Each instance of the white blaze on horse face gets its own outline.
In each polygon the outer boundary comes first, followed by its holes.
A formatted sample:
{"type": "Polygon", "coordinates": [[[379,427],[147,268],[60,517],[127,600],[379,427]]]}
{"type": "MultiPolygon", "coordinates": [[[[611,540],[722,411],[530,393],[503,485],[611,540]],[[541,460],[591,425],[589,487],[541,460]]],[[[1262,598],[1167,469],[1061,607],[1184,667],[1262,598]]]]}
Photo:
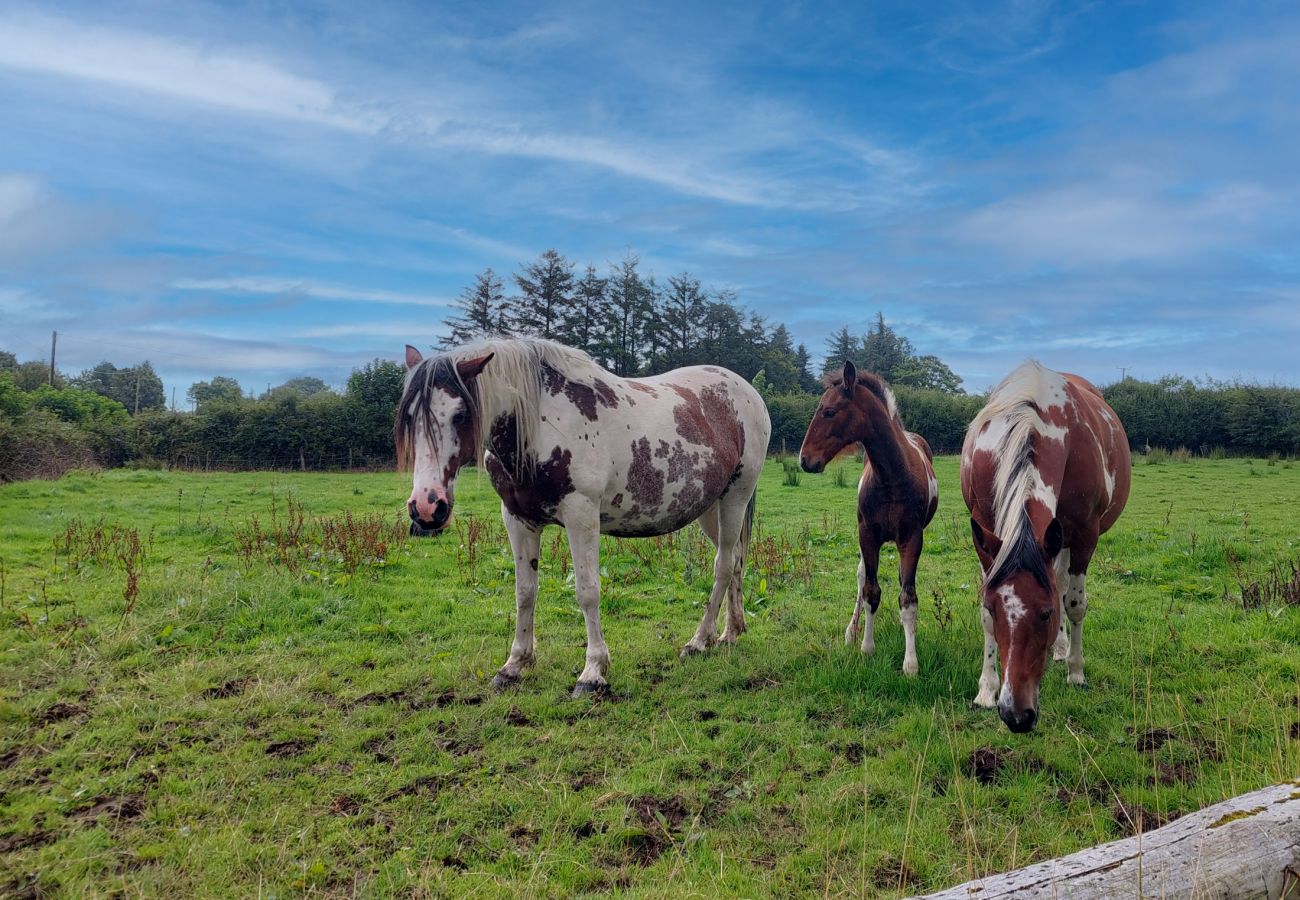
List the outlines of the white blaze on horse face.
{"type": "Polygon", "coordinates": [[[444,474],[448,471],[451,463],[460,453],[458,436],[454,423],[455,416],[464,411],[465,403],[460,399],[440,390],[432,392],[433,398],[426,410],[411,410],[415,423],[415,446],[413,458],[413,488],[409,498],[421,521],[432,521],[436,502],[440,500],[450,503],[452,485],[445,482],[444,474]],[[425,428],[425,421],[432,422],[436,443],[430,441],[425,428]]]}
{"type": "Polygon", "coordinates": [[[1025,608],[1023,602],[1017,595],[1013,586],[1009,585],[1004,585],[998,589],[997,593],[1001,600],[1001,608],[1008,627],[1008,644],[1006,658],[1003,662],[1003,677],[999,699],[999,703],[1003,705],[1010,705],[1012,701],[1012,694],[1009,682],[1007,677],[1010,670],[1014,630],[1025,614],[1025,608]]]}

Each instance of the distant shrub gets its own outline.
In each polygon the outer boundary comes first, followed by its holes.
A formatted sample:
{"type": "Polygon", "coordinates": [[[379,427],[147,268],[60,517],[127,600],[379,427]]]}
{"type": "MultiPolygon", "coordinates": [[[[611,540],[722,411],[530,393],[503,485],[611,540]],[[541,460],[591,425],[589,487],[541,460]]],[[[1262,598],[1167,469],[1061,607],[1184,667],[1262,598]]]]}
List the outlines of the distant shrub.
{"type": "Polygon", "coordinates": [[[13,419],[0,417],[0,482],[34,479],[56,479],[72,470],[94,468],[97,463],[90,434],[47,409],[32,409],[13,419]]]}

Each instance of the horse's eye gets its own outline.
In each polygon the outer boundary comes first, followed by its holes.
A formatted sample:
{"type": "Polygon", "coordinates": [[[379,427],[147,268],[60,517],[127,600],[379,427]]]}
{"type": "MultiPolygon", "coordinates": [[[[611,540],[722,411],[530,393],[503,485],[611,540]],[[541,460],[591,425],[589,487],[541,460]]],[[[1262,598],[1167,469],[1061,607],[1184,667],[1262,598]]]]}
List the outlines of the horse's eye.
{"type": "Polygon", "coordinates": [[[831,418],[835,416],[837,411],[835,408],[828,408],[823,411],[823,417],[827,418],[831,418]]]}
{"type": "Polygon", "coordinates": [[[1042,622],[1048,622],[1050,619],[1053,611],[1050,607],[1047,609],[1043,610],[1039,617],[1042,622]]]}
{"type": "Polygon", "coordinates": [[[468,421],[468,414],[464,411],[460,411],[455,414],[452,419],[453,424],[457,426],[462,426],[468,421]]]}

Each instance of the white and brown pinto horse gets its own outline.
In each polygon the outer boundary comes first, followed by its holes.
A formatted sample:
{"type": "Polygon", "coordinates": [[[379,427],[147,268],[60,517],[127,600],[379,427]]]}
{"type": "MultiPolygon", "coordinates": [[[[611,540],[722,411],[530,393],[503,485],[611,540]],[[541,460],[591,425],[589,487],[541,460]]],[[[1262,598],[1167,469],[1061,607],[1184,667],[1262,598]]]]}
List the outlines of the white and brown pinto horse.
{"type": "Polygon", "coordinates": [[[1128,499],[1131,477],[1130,450],[1122,424],[1096,388],[1079,376],[1055,372],[1031,360],[1014,370],[992,392],[987,404],[969,425],[964,442],[960,474],[963,496],[971,512],[972,538],[983,569],[983,667],[975,705],[991,708],[996,704],[1003,722],[1014,732],[1029,732],[1037,722],[1039,689],[1049,650],[1055,641],[1057,659],[1066,658],[1070,684],[1084,685],[1082,634],[1088,604],[1084,579],[1100,535],[1114,525],[1128,499]],[[998,653],[1003,667],[1000,687],[997,667],[998,653]],[[1067,642],[1064,619],[1072,623],[1067,642]]]}
{"type": "Polygon", "coordinates": [[[881,600],[878,572],[880,548],[884,542],[895,542],[899,550],[900,612],[905,642],[903,673],[913,676],[918,672],[915,642],[917,610],[916,573],[923,546],[923,533],[938,507],[938,491],[929,444],[920,436],[905,430],[891,389],[873,373],[861,373],[847,360],[839,377],[828,377],[825,391],[809,425],[799,454],[803,470],[816,474],[848,447],[862,445],[866,459],[859,483],[857,515],[860,552],[856,604],[845,633],[846,644],[856,644],[861,629],[861,653],[874,654],[874,619],[881,600]]]}
{"type": "Polygon", "coordinates": [[[581,352],[544,340],[495,339],[472,344],[426,360],[414,347],[406,347],[407,376],[394,430],[400,462],[414,466],[408,509],[416,532],[437,533],[451,520],[457,471],[481,457],[498,495],[515,560],[517,616],[512,651],[492,683],[499,687],[514,683],[535,659],[534,618],[541,530],[552,523],[566,528],[574,565],[577,600],[586,623],[586,664],[575,687],[574,696],[604,688],[610,660],[600,623],[599,535],[633,537],[664,535],[697,520],[716,547],[713,587],[701,622],[682,654],[703,652],[717,640],[732,642],[745,630],[741,585],[752,520],[754,495],[772,429],[765,404],[753,387],[737,374],[715,366],[687,367],[654,378],[624,379],[609,373],[581,352]],[[723,634],[715,635],[719,607],[728,599],[723,634]]]}

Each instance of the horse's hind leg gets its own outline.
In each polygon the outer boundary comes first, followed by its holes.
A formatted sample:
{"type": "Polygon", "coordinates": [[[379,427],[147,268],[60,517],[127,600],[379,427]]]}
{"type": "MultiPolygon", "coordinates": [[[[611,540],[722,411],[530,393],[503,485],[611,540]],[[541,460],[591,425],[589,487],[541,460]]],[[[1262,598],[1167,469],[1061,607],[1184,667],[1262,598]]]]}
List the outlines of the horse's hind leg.
{"type": "Polygon", "coordinates": [[[744,523],[745,503],[737,503],[734,498],[740,493],[733,490],[718,501],[716,505],[718,513],[718,525],[714,566],[714,582],[706,608],[695,634],[687,643],[681,652],[682,657],[704,652],[714,643],[717,617],[722,600],[728,595],[733,577],[738,540],[744,523]]]}
{"type": "Polygon", "coordinates": [[[728,597],[728,604],[724,630],[719,640],[726,643],[733,643],[747,630],[744,616],[743,595],[743,580],[745,566],[752,534],[755,498],[752,493],[746,507],[744,519],[736,546],[731,585],[728,597]]]}
{"type": "MultiPolygon", "coordinates": [[[[722,634],[718,637],[718,641],[730,643],[735,641],[737,636],[745,630],[742,606],[738,627],[736,623],[736,605],[739,591],[733,577],[733,585],[728,597],[728,601],[722,634]]],[[[697,521],[704,533],[716,550],[719,542],[719,520],[718,503],[714,503],[697,521]]],[[[732,572],[743,566],[742,554],[737,553],[737,560],[732,572]]]]}
{"type": "Polygon", "coordinates": [[[520,681],[523,668],[532,665],[535,660],[534,611],[538,585],[538,568],[541,532],[505,511],[503,505],[503,517],[514,556],[516,575],[516,602],[517,606],[515,635],[509,658],[494,677],[492,686],[502,688],[520,681]]]}

